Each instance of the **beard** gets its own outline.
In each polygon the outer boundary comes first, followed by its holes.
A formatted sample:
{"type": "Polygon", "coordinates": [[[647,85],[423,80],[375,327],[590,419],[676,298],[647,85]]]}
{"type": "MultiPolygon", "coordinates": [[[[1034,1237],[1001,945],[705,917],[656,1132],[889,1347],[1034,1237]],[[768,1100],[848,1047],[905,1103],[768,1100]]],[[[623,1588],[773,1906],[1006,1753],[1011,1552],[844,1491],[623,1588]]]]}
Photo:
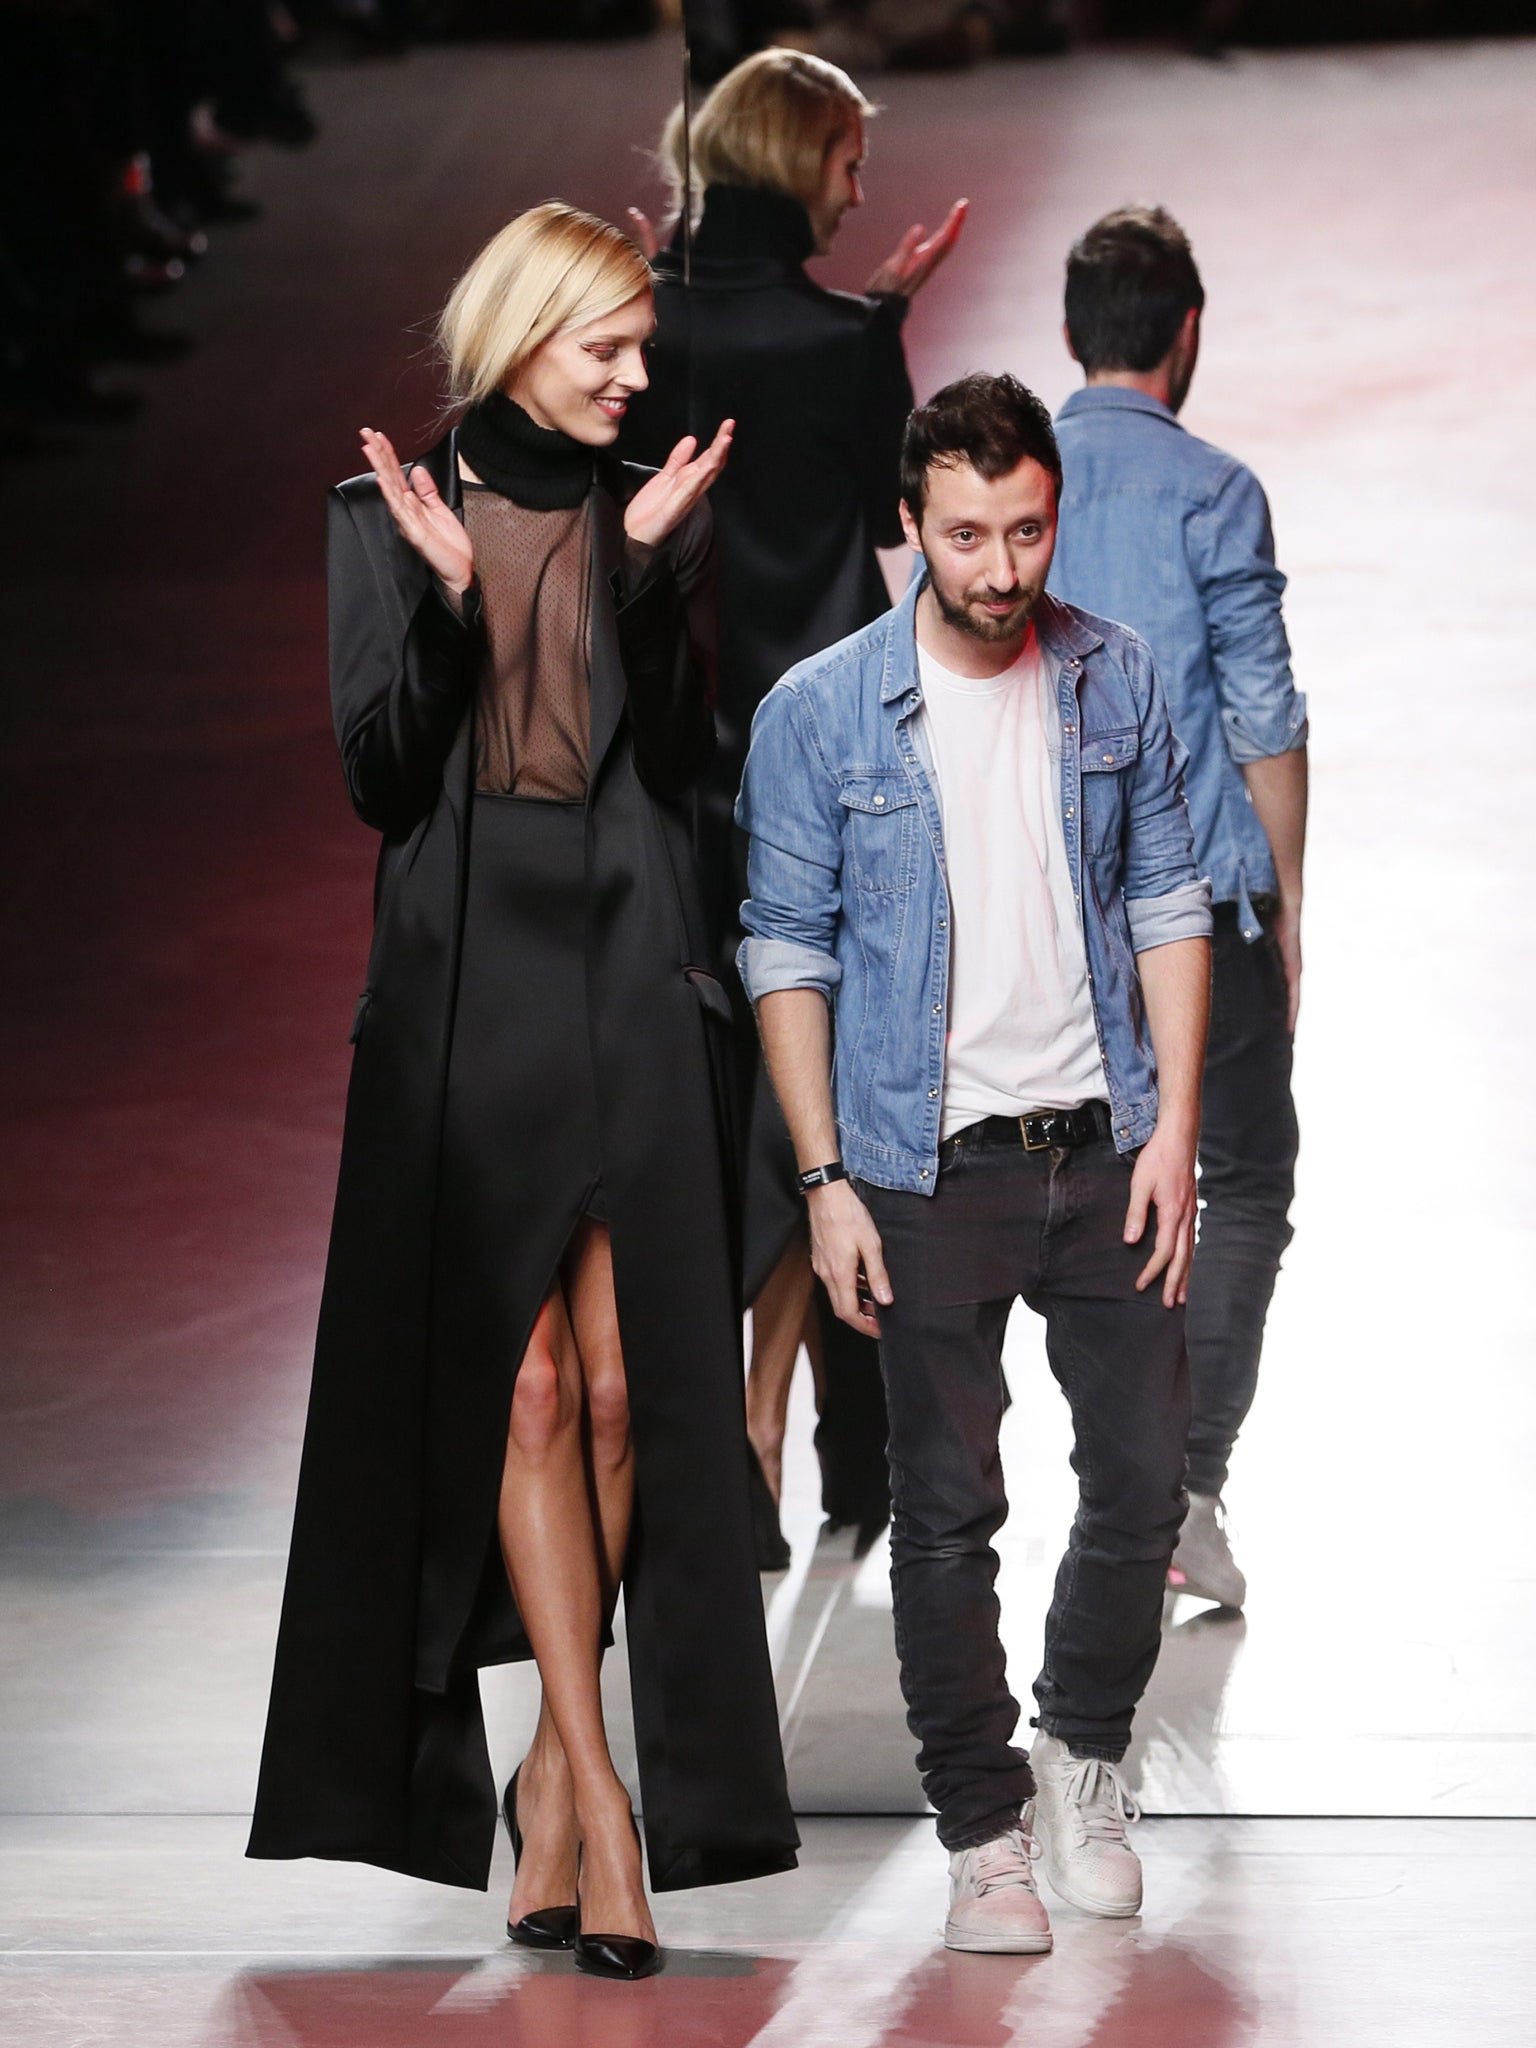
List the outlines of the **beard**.
{"type": "Polygon", "coordinates": [[[1019,586],[1016,605],[1004,616],[994,616],[975,608],[990,600],[1001,600],[1007,593],[993,593],[987,586],[966,593],[958,599],[951,597],[943,588],[929,563],[929,581],[936,605],[947,624],[985,644],[1000,644],[1019,636],[1027,625],[1040,595],[1040,587],[1019,586]]]}

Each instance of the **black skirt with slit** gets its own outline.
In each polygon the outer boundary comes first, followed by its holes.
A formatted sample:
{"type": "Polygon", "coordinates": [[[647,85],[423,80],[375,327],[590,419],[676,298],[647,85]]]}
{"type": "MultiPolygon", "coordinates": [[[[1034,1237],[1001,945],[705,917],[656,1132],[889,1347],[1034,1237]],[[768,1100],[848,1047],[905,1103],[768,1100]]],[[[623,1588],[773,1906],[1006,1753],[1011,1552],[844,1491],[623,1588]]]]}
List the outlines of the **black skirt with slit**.
{"type": "Polygon", "coordinates": [[[429,1459],[424,1500],[418,1669],[428,1683],[443,1684],[455,1663],[482,1664],[528,1654],[505,1584],[487,1507],[495,1498],[517,1368],[573,1232],[584,1215],[604,1222],[601,1142],[587,1009],[585,804],[481,793],[474,797],[461,965],[451,1037],[434,1237],[430,1394],[429,1459]],[[484,1465],[477,1484],[468,1484],[463,1455],[470,1444],[484,1465]]]}

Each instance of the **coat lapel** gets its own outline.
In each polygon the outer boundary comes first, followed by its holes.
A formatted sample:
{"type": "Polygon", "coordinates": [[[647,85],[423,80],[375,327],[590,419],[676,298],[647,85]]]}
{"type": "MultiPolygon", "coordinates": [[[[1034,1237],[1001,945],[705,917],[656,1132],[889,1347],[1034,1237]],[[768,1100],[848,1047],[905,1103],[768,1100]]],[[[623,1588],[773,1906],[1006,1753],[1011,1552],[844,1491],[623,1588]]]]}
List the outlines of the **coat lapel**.
{"type": "Polygon", "coordinates": [[[591,556],[590,653],[591,709],[589,787],[595,787],[604,759],[616,736],[626,705],[626,685],[616,625],[616,607],[621,600],[624,537],[622,511],[611,492],[596,482],[591,495],[591,556]]]}
{"type": "MultiPolygon", "coordinates": [[[[472,705],[462,722],[444,769],[444,792],[454,820],[458,850],[458,914],[455,927],[455,955],[462,936],[463,909],[467,891],[467,854],[473,792],[475,712],[472,705]]],[[[458,460],[458,435],[455,427],[419,459],[451,510],[462,520],[463,493],[458,460]]],[[[457,961],[453,972],[457,979],[457,961]]]]}
{"type": "Polygon", "coordinates": [[[458,462],[458,429],[453,429],[416,461],[430,475],[449,508],[460,514],[462,507],[462,488],[458,462]]]}

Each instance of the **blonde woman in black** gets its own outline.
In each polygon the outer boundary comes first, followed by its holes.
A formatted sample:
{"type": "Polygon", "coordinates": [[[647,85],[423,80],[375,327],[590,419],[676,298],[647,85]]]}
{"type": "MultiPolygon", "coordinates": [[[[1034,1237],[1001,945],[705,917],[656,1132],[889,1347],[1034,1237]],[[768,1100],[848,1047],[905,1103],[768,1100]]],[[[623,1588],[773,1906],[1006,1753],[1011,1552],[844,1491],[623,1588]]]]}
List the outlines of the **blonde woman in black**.
{"type": "Polygon", "coordinates": [[[684,440],[654,474],[608,454],[644,369],[653,316],[649,272],[637,250],[608,224],[553,203],[519,217],[489,243],[456,286],[441,327],[460,424],[408,469],[382,434],[362,434],[370,471],[332,492],[329,533],[332,705],[352,802],[383,839],[285,1602],[251,1854],[355,1858],[451,1883],[485,1886],[497,1805],[477,1690],[481,1666],[533,1655],[544,1687],[538,1730],[501,1803],[519,1855],[508,1932],[606,1975],[642,1976],[659,1960],[628,1796],[609,1758],[598,1685],[602,1645],[623,1582],[649,1878],[656,1891],[785,1870],[796,1860],[749,1523],[728,1117],[729,1011],[703,936],[684,799],[712,753],[709,485],[724,466],[731,423],[701,452],[684,440]]]}

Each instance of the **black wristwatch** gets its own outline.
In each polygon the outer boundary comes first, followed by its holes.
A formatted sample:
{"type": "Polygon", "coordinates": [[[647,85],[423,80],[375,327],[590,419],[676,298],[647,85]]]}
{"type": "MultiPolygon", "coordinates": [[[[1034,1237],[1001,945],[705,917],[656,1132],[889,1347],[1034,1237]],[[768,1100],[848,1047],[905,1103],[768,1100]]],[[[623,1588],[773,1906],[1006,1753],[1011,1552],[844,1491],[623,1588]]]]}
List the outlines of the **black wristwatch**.
{"type": "Polygon", "coordinates": [[[802,1193],[807,1194],[816,1187],[848,1179],[847,1169],[841,1162],[835,1161],[799,1174],[798,1183],[802,1193]]]}

